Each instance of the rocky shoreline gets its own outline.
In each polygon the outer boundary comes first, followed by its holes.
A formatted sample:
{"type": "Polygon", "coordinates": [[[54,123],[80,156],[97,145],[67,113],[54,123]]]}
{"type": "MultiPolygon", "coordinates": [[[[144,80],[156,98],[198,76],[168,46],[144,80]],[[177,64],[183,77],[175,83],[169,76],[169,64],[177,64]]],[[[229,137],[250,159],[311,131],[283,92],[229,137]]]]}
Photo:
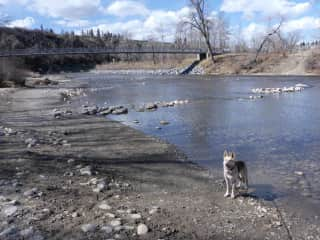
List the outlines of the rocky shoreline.
{"type": "MultiPolygon", "coordinates": [[[[181,75],[188,67],[186,68],[178,68],[164,69],[150,70],[144,69],[140,69],[112,70],[92,70],[91,72],[98,74],[101,73],[115,74],[128,75],[161,75],[159,76],[168,75],[181,75]]],[[[193,75],[204,75],[205,73],[203,69],[199,66],[197,66],[188,74],[193,75]]]]}
{"type": "MultiPolygon", "coordinates": [[[[313,225],[292,217],[274,204],[252,196],[239,197],[235,200],[223,199],[224,186],[220,169],[209,174],[208,171],[190,163],[174,146],[102,117],[64,112],[70,105],[70,101],[82,94],[71,94],[65,102],[60,89],[50,87],[7,91],[1,91],[0,98],[0,226],[0,239],[172,239],[318,239],[319,229],[313,225]]],[[[62,87],[76,93],[76,83],[63,82],[62,87]]]]}

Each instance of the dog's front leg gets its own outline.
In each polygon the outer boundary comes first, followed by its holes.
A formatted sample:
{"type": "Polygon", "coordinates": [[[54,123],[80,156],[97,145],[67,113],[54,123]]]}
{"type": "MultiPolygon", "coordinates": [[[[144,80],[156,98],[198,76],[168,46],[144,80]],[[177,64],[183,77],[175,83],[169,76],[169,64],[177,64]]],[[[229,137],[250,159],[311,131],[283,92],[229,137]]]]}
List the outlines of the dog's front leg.
{"type": "Polygon", "coordinates": [[[224,197],[229,197],[230,195],[230,188],[229,184],[230,186],[229,180],[226,176],[225,178],[226,186],[227,190],[226,188],[226,194],[225,192],[224,197]]]}
{"type": "Polygon", "coordinates": [[[231,198],[233,198],[234,199],[236,195],[235,195],[236,181],[235,181],[231,183],[232,187],[231,185],[232,189],[231,194],[231,198]]]}

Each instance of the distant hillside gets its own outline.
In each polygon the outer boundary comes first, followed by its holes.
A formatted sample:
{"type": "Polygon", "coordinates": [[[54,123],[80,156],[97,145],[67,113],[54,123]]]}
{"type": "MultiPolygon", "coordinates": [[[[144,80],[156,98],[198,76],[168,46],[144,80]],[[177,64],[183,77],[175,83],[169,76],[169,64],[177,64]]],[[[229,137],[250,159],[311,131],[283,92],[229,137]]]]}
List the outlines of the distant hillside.
{"type": "MultiPolygon", "coordinates": [[[[100,47],[114,48],[127,47],[131,48],[156,47],[165,45],[173,47],[173,44],[145,41],[141,41],[127,40],[121,35],[109,33],[94,32],[90,30],[81,34],[76,36],[74,32],[66,32],[62,34],[57,34],[50,30],[30,30],[18,28],[12,28],[0,27],[0,49],[7,49],[42,48],[89,48],[100,47]]],[[[128,61],[137,61],[151,59],[153,56],[140,55],[136,54],[124,55],[126,54],[113,56],[109,55],[93,55],[62,56],[30,57],[26,57],[22,59],[22,61],[26,68],[34,71],[43,72],[69,71],[83,69],[89,69],[93,67],[97,64],[107,62],[123,60],[128,61]]]]}

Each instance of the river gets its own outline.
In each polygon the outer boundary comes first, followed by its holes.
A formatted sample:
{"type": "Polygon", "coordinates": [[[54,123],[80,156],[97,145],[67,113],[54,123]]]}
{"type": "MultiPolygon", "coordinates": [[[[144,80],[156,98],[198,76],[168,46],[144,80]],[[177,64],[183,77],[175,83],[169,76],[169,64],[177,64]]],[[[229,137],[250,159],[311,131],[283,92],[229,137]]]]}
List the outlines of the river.
{"type": "Polygon", "coordinates": [[[80,105],[87,102],[91,105],[126,105],[129,109],[129,115],[111,116],[111,118],[151,135],[156,136],[175,145],[186,154],[190,160],[209,169],[213,178],[222,178],[222,153],[226,149],[235,151],[238,159],[246,161],[249,169],[250,190],[252,194],[267,200],[276,201],[286,207],[287,203],[297,211],[301,211],[309,217],[315,217],[320,216],[320,211],[318,207],[320,203],[320,112],[320,78],[300,76],[289,77],[265,76],[230,76],[226,77],[210,76],[163,76],[141,75],[114,75],[106,73],[83,73],[70,75],[88,85],[89,89],[87,97],[81,99],[80,105]],[[308,84],[311,88],[306,88],[302,92],[268,95],[261,99],[251,100],[251,88],[277,87],[292,86],[299,83],[308,84]],[[160,108],[156,111],[150,112],[139,112],[135,110],[147,102],[170,101],[178,100],[189,100],[189,103],[167,108],[160,108]],[[161,120],[168,121],[169,125],[160,125],[161,120]]]}

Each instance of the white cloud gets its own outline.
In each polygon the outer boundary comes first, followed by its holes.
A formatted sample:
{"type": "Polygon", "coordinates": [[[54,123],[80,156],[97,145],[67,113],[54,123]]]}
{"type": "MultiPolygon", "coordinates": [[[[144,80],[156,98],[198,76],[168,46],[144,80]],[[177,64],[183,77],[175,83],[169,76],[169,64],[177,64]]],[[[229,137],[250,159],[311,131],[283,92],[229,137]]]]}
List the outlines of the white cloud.
{"type": "Polygon", "coordinates": [[[0,5],[6,5],[10,3],[13,4],[22,4],[22,5],[27,3],[29,0],[0,0],[0,5]]]}
{"type": "Polygon", "coordinates": [[[308,17],[303,17],[299,19],[296,19],[288,21],[284,23],[283,30],[286,32],[290,32],[302,30],[310,30],[319,29],[320,27],[320,18],[318,18],[307,16],[308,17]]]}
{"type": "Polygon", "coordinates": [[[143,20],[138,19],[107,24],[101,24],[93,28],[94,30],[99,29],[105,32],[110,32],[124,34],[122,33],[129,34],[133,39],[140,40],[147,39],[152,37],[158,40],[172,41],[174,40],[175,30],[176,24],[182,19],[188,16],[190,11],[189,8],[185,7],[177,11],[161,11],[163,10],[155,11],[151,11],[149,15],[143,20]]]}
{"type": "Polygon", "coordinates": [[[135,16],[145,16],[149,14],[150,12],[150,10],[143,4],[139,2],[130,0],[117,0],[107,7],[106,12],[108,14],[120,17],[135,16]]]}
{"type": "Polygon", "coordinates": [[[80,19],[86,17],[92,16],[98,13],[101,9],[101,1],[99,0],[42,0],[31,0],[29,7],[30,10],[38,12],[40,15],[54,17],[56,18],[60,17],[66,19],[80,19]]]}
{"type": "Polygon", "coordinates": [[[247,16],[251,16],[255,13],[261,13],[266,16],[284,15],[285,16],[299,15],[305,12],[310,9],[312,4],[310,1],[300,2],[298,3],[294,1],[290,0],[269,0],[265,1],[259,0],[236,0],[238,1],[230,0],[224,0],[221,7],[221,11],[230,13],[241,12],[247,16]]]}
{"type": "Polygon", "coordinates": [[[250,42],[254,37],[258,37],[265,34],[267,30],[267,27],[265,25],[261,24],[254,23],[250,23],[247,27],[243,29],[241,34],[242,34],[243,39],[247,42],[250,42]]]}
{"type": "Polygon", "coordinates": [[[75,28],[88,27],[90,25],[90,21],[86,20],[75,20],[63,19],[61,20],[55,21],[55,23],[64,27],[71,28],[75,28]]]}
{"type": "MultiPolygon", "coordinates": [[[[284,22],[283,26],[281,27],[281,31],[286,34],[290,33],[291,32],[302,31],[315,30],[320,28],[320,18],[313,17],[307,16],[308,17],[304,17],[297,19],[295,19],[284,22]]],[[[242,37],[246,42],[250,43],[251,40],[266,35],[266,33],[270,31],[266,25],[252,22],[247,27],[242,30],[242,37]]]]}
{"type": "Polygon", "coordinates": [[[10,27],[28,28],[30,28],[34,25],[35,21],[32,17],[27,17],[23,19],[18,19],[10,22],[7,26],[10,27]]]}

